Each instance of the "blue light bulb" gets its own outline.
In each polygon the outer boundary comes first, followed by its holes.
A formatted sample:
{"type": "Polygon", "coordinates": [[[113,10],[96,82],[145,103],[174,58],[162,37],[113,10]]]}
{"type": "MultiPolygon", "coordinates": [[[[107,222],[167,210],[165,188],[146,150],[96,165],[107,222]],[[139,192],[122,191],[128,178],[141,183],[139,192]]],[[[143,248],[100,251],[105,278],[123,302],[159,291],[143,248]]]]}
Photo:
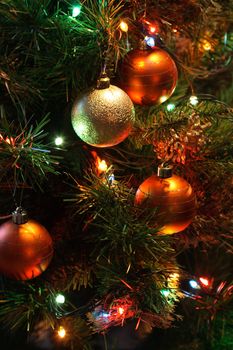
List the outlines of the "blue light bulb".
{"type": "Polygon", "coordinates": [[[154,47],[155,45],[155,39],[154,38],[150,36],[146,36],[144,40],[145,40],[146,44],[151,47],[154,47]]]}
{"type": "Polygon", "coordinates": [[[189,283],[191,287],[191,288],[196,289],[200,289],[200,287],[198,283],[194,280],[190,280],[189,283]]]}

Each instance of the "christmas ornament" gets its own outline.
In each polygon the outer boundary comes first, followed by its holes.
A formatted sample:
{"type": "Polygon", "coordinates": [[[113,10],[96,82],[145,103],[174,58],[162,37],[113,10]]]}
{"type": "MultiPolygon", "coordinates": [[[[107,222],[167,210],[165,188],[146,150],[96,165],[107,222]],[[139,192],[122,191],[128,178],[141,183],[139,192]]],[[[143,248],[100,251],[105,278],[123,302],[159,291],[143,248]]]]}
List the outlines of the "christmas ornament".
{"type": "Polygon", "coordinates": [[[21,209],[23,208],[17,208],[12,217],[14,219],[4,223],[0,227],[0,272],[8,277],[20,280],[25,280],[34,278],[41,274],[48,267],[53,255],[52,239],[46,229],[41,225],[35,221],[31,220],[27,221],[27,213],[21,209]]]}
{"type": "Polygon", "coordinates": [[[110,147],[118,144],[128,137],[134,121],[135,113],[133,104],[128,95],[122,90],[114,85],[110,85],[110,81],[104,72],[97,83],[97,88],[77,98],[72,109],[72,125],[76,133],[84,142],[97,147],[110,147]]]}
{"type": "Polygon", "coordinates": [[[147,105],[160,104],[166,101],[171,96],[175,89],[178,76],[176,65],[168,53],[158,47],[151,49],[135,49],[128,53],[124,59],[119,69],[120,85],[124,91],[126,91],[134,103],[142,105],[147,105]]]}
{"type": "Polygon", "coordinates": [[[155,215],[155,219],[157,226],[161,226],[160,233],[167,234],[173,234],[184,230],[191,222],[195,214],[196,198],[191,186],[186,180],[176,175],[172,175],[171,168],[164,168],[162,167],[158,169],[158,176],[153,175],[144,181],[137,190],[135,200],[135,204],[139,206],[151,208],[159,208],[155,215]]]}

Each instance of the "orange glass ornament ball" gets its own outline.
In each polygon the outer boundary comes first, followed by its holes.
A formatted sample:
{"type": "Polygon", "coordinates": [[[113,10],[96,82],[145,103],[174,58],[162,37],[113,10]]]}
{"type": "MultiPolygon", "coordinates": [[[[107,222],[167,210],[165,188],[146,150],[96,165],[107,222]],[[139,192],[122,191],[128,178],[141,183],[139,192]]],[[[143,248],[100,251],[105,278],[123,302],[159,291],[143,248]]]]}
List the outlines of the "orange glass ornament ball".
{"type": "Polygon", "coordinates": [[[176,64],[167,52],[156,46],[155,48],[142,50],[140,49],[136,49],[129,52],[124,59],[119,69],[119,80],[120,86],[130,97],[135,104],[144,105],[160,104],[166,101],[171,96],[175,89],[177,83],[178,75],[176,64]]]}
{"type": "Polygon", "coordinates": [[[195,215],[196,201],[196,197],[190,184],[185,180],[179,176],[173,175],[171,177],[163,179],[155,175],[152,175],[141,184],[136,193],[135,202],[136,205],[149,208],[158,208],[158,210],[155,214],[155,223],[159,228],[161,225],[160,233],[167,234],[172,234],[185,230],[191,222],[195,215]]]}
{"type": "Polygon", "coordinates": [[[0,272],[8,277],[19,280],[25,280],[34,278],[40,275],[48,267],[53,255],[53,246],[51,237],[46,229],[36,221],[30,220],[24,224],[18,225],[10,221],[6,222],[0,226],[0,272]]]}

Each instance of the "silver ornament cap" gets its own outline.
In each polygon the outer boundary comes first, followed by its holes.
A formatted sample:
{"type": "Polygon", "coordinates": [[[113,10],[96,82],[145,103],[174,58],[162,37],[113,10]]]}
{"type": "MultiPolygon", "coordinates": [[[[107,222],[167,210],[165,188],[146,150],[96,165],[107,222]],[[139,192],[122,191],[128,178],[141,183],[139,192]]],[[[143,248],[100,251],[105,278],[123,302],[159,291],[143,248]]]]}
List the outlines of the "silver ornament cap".
{"type": "Polygon", "coordinates": [[[172,171],[172,167],[170,166],[164,166],[162,165],[158,167],[157,172],[157,176],[163,179],[169,178],[172,177],[173,173],[172,171]]]}
{"type": "Polygon", "coordinates": [[[24,223],[28,222],[28,215],[26,211],[21,207],[17,207],[15,211],[12,214],[12,219],[13,223],[18,224],[16,225],[26,224],[24,223]]]}
{"type": "Polygon", "coordinates": [[[110,87],[110,80],[106,73],[104,72],[102,72],[100,77],[97,82],[97,89],[105,89],[110,87]]]}

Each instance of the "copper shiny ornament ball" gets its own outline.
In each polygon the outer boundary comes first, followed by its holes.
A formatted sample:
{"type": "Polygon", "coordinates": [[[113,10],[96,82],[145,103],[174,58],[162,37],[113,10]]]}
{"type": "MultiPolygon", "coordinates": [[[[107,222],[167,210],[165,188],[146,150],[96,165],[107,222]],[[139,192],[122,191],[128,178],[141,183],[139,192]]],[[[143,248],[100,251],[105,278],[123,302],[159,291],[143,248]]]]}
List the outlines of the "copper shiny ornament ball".
{"type": "Polygon", "coordinates": [[[177,83],[178,75],[176,64],[167,52],[157,47],[150,49],[136,49],[129,52],[124,59],[119,69],[119,78],[120,86],[130,97],[135,104],[144,105],[160,104],[166,101],[171,96],[175,89],[177,83]]]}
{"type": "Polygon", "coordinates": [[[134,106],[128,95],[121,89],[109,83],[105,84],[105,80],[101,86],[101,78],[99,87],[77,98],[72,108],[71,117],[72,125],[77,135],[86,143],[98,147],[110,147],[118,144],[128,137],[133,125],[135,116],[134,106]]]}
{"type": "Polygon", "coordinates": [[[53,255],[53,246],[51,237],[46,229],[36,221],[30,220],[27,222],[20,225],[16,224],[11,221],[6,222],[0,226],[0,272],[8,277],[19,280],[25,280],[34,278],[40,275],[48,267],[53,255]]]}
{"type": "Polygon", "coordinates": [[[144,208],[158,208],[158,210],[155,214],[155,224],[157,227],[161,226],[160,233],[167,234],[173,234],[182,231],[188,227],[195,215],[196,210],[196,198],[191,186],[187,181],[180,177],[175,175],[164,179],[155,175],[153,175],[146,179],[139,187],[136,193],[135,204],[144,208]]]}

